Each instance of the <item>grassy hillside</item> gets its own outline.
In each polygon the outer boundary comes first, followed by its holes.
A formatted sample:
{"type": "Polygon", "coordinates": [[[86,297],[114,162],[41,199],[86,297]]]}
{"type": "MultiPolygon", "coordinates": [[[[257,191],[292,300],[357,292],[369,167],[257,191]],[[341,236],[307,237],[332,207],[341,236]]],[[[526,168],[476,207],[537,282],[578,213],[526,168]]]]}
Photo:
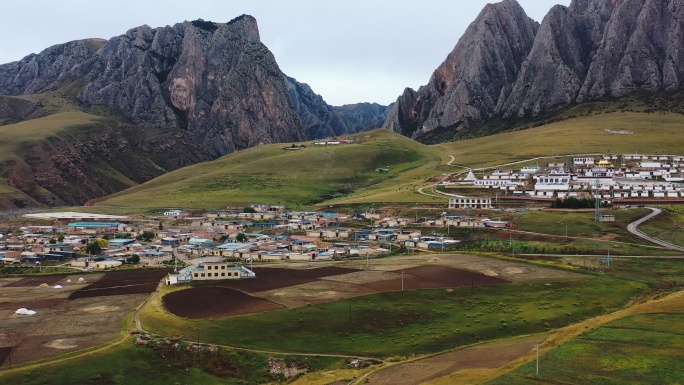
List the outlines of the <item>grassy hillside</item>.
{"type": "Polygon", "coordinates": [[[668,112],[645,113],[637,112],[611,112],[596,115],[580,117],[533,128],[462,141],[441,144],[433,146],[444,154],[453,155],[457,160],[453,163],[475,167],[489,166],[541,156],[550,156],[554,154],[603,153],[607,152],[620,153],[635,153],[684,154],[684,140],[681,139],[684,125],[684,115],[668,112]],[[625,130],[633,132],[628,135],[611,134],[604,130],[625,130]]]}
{"type": "Polygon", "coordinates": [[[583,116],[533,128],[462,141],[426,146],[386,130],[377,130],[358,135],[360,143],[338,146],[316,147],[309,141],[304,149],[294,151],[284,150],[285,144],[263,146],[228,155],[216,161],[196,165],[170,173],[144,184],[99,200],[100,205],[125,206],[211,208],[252,203],[277,203],[291,206],[391,202],[444,202],[444,199],[418,194],[416,189],[434,184],[429,179],[442,174],[457,172],[463,168],[447,165],[451,155],[455,158],[453,164],[474,167],[493,166],[538,157],[584,153],[651,153],[684,154],[684,141],[677,140],[684,124],[684,115],[668,112],[647,113],[641,112],[607,112],[594,115],[583,116]],[[387,174],[373,172],[378,167],[391,169],[387,174]],[[632,134],[613,134],[605,130],[624,130],[632,134]]]}
{"type": "Polygon", "coordinates": [[[297,150],[288,150],[289,144],[277,144],[260,146],[228,155],[215,161],[198,164],[164,175],[151,181],[105,198],[97,203],[101,205],[130,206],[214,208],[230,205],[240,205],[259,202],[263,203],[282,204],[294,207],[317,203],[348,194],[359,189],[369,188],[389,181],[406,180],[408,175],[414,176],[416,171],[439,162],[433,149],[387,130],[376,130],[355,136],[357,143],[340,145],[314,146],[312,141],[305,143],[304,148],[297,150]],[[389,173],[376,172],[376,168],[388,168],[389,173]]]}
{"type": "Polygon", "coordinates": [[[73,98],[73,86],[39,95],[0,98],[0,107],[9,118],[0,121],[0,177],[11,192],[0,191],[0,207],[9,208],[46,205],[53,206],[83,203],[90,199],[128,188],[180,167],[210,158],[188,140],[187,132],[177,129],[154,127],[140,127],[129,124],[116,111],[100,106],[95,106],[87,108],[77,105],[73,98]],[[17,106],[33,111],[29,114],[18,111],[17,106]]]}

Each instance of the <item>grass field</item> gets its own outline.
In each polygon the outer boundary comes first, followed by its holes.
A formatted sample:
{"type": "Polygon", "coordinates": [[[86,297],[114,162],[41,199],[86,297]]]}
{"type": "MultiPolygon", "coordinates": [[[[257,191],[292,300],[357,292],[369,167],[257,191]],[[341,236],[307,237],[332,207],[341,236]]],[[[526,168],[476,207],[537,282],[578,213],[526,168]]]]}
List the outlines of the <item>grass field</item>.
{"type": "Polygon", "coordinates": [[[294,351],[314,354],[333,353],[382,357],[432,353],[483,340],[540,332],[570,324],[594,315],[617,309],[646,288],[643,284],[601,277],[588,277],[580,280],[556,282],[523,282],[483,287],[390,292],[370,295],[344,301],[244,316],[198,320],[188,320],[170,315],[157,303],[147,308],[141,317],[143,324],[153,332],[173,336],[196,337],[198,333],[203,340],[240,347],[278,351],[294,351]]]}
{"type": "Polygon", "coordinates": [[[627,242],[650,244],[649,242],[640,240],[627,231],[627,224],[650,213],[649,209],[617,210],[605,210],[601,212],[615,215],[615,222],[595,222],[593,211],[578,212],[568,211],[561,212],[551,211],[527,211],[522,215],[516,216],[513,222],[516,229],[527,231],[561,236],[595,238],[627,242]]]}
{"type": "Polygon", "coordinates": [[[358,135],[360,143],[348,144],[337,146],[314,146],[310,141],[304,149],[295,151],[285,150],[288,144],[265,145],[231,154],[212,162],[202,163],[169,173],[144,184],[106,198],[99,204],[118,206],[153,206],[207,208],[215,208],[233,204],[242,205],[256,202],[286,205],[290,207],[299,207],[333,199],[370,186],[380,185],[398,179],[402,180],[419,168],[438,161],[430,148],[386,130],[378,130],[358,135]],[[390,168],[388,173],[375,172],[376,168],[390,168]]]}
{"type": "Polygon", "coordinates": [[[347,361],[343,358],[329,357],[312,357],[269,355],[240,351],[227,350],[211,351],[204,349],[204,353],[194,352],[192,345],[187,351],[188,344],[172,342],[163,349],[145,345],[134,345],[134,338],[128,337],[121,343],[106,349],[55,364],[48,364],[32,369],[16,372],[4,373],[0,372],[0,384],[24,385],[43,384],[77,385],[86,384],[166,385],[171,384],[252,384],[283,381],[283,376],[269,375],[268,358],[276,358],[284,361],[305,364],[314,371],[325,370],[344,369],[347,361]]]}
{"type": "Polygon", "coordinates": [[[648,284],[652,289],[678,290],[684,287],[684,260],[680,259],[640,258],[628,258],[612,257],[613,261],[610,264],[597,262],[597,259],[581,257],[567,256],[560,259],[564,262],[574,266],[585,267],[594,270],[601,270],[603,274],[644,283],[648,284]]]}
{"type": "Polygon", "coordinates": [[[601,153],[645,153],[678,154],[684,153],[684,142],[670,139],[681,136],[681,128],[684,124],[684,115],[666,112],[649,114],[637,112],[612,112],[580,117],[524,130],[510,132],[479,138],[435,145],[442,153],[455,156],[456,160],[454,164],[475,167],[490,166],[542,156],[550,156],[554,154],[601,153]],[[633,131],[632,135],[619,135],[607,133],[605,129],[633,131]]]}
{"type": "Polygon", "coordinates": [[[681,332],[681,326],[684,322],[684,314],[646,314],[623,318],[596,329],[540,357],[539,377],[535,375],[536,365],[533,361],[489,384],[498,384],[560,383],[577,384],[678,384],[684,382],[684,336],[681,332]]]}
{"type": "Polygon", "coordinates": [[[445,199],[418,194],[416,189],[434,184],[429,179],[442,174],[460,171],[461,167],[446,165],[451,155],[456,158],[454,164],[475,167],[501,165],[509,162],[558,154],[597,153],[612,152],[619,153],[648,152],[674,154],[684,153],[684,144],[669,139],[678,135],[684,120],[684,116],[672,113],[610,112],[596,115],[579,117],[538,127],[469,140],[426,146],[386,130],[376,130],[357,135],[361,143],[336,147],[314,147],[312,142],[307,142],[304,150],[290,151],[282,150],[290,144],[265,145],[231,154],[212,162],[202,163],[164,175],[149,182],[102,199],[100,204],[118,206],[138,206],[202,208],[216,208],[227,205],[253,203],[278,203],[296,207],[314,204],[345,204],[391,202],[446,203],[445,199]],[[632,135],[618,135],[607,133],[606,129],[630,130],[632,135]],[[374,173],[375,168],[390,168],[389,174],[374,173]]]}

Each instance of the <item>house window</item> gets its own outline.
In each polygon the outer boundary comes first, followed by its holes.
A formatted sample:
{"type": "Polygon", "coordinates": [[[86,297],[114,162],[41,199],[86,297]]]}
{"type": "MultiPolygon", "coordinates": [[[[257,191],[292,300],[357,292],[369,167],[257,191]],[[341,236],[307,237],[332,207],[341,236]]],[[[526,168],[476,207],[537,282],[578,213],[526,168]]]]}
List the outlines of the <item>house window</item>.
{"type": "Polygon", "coordinates": [[[201,277],[205,277],[205,273],[201,273],[201,277]]]}
{"type": "Polygon", "coordinates": [[[212,269],[212,266],[207,266],[207,269],[210,270],[212,269]]]}
{"type": "Polygon", "coordinates": [[[218,271],[217,273],[214,273],[215,278],[216,277],[220,276],[219,275],[218,271]]]}
{"type": "Polygon", "coordinates": [[[223,270],[225,270],[226,266],[224,265],[222,265],[221,268],[223,270]]]}
{"type": "Polygon", "coordinates": [[[225,277],[225,272],[222,272],[221,275],[223,277],[225,277]]]}
{"type": "Polygon", "coordinates": [[[200,275],[198,273],[194,273],[194,277],[198,277],[200,275]]]}

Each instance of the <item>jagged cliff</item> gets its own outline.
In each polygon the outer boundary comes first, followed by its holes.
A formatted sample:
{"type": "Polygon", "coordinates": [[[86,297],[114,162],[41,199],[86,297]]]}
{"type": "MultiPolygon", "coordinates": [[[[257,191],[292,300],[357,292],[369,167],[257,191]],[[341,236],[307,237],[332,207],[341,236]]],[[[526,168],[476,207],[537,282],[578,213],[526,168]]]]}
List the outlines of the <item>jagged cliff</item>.
{"type": "Polygon", "coordinates": [[[520,118],[530,120],[581,103],[610,97],[617,98],[636,93],[676,92],[684,85],[684,52],[681,48],[684,35],[684,0],[573,0],[569,7],[557,5],[552,8],[538,27],[530,21],[515,0],[507,0],[488,5],[471,25],[442,65],[435,71],[428,84],[417,91],[408,89],[399,97],[383,126],[418,139],[432,140],[435,132],[449,132],[439,138],[450,138],[460,131],[467,131],[474,137],[483,125],[500,124],[501,130],[510,127],[520,118]]]}
{"type": "Polygon", "coordinates": [[[384,106],[374,103],[360,103],[341,106],[332,106],[326,103],[322,96],[315,93],[308,84],[302,83],[291,77],[287,77],[288,88],[293,105],[301,119],[305,135],[309,139],[317,139],[360,132],[381,127],[386,118],[391,106],[384,106]]]}
{"type": "Polygon", "coordinates": [[[521,66],[533,44],[538,24],[528,17],[520,5],[515,0],[506,0],[500,3],[487,5],[459,40],[454,49],[432,75],[428,84],[418,90],[406,89],[390,112],[384,126],[402,134],[415,138],[419,138],[426,133],[439,127],[452,127],[456,130],[464,130],[478,125],[493,116],[502,100],[506,100],[517,77],[521,66]]]}
{"type": "Polygon", "coordinates": [[[49,48],[37,55],[31,55],[21,61],[0,66],[0,93],[10,95],[39,93],[57,89],[69,83],[78,82],[77,100],[86,106],[103,105],[117,110],[130,119],[133,124],[184,129],[214,157],[243,148],[265,143],[303,140],[299,117],[292,109],[284,76],[270,51],[260,42],[256,19],[244,15],[224,24],[215,23],[198,20],[155,29],[145,26],[135,28],[106,42],[90,40],[72,42],[49,48]]]}

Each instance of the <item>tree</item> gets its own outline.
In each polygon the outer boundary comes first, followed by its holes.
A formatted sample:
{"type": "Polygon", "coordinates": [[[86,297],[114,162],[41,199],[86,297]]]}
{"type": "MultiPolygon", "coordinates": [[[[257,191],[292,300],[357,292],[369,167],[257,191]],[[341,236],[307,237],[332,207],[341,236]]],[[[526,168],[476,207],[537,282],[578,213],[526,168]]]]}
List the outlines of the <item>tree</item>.
{"type": "Polygon", "coordinates": [[[255,208],[254,208],[250,206],[246,207],[243,210],[244,213],[256,213],[256,212],[255,208]]]}
{"type": "Polygon", "coordinates": [[[241,232],[236,235],[236,241],[241,243],[244,242],[247,238],[247,237],[243,232],[242,234],[241,232]]]}
{"type": "Polygon", "coordinates": [[[95,255],[102,253],[103,249],[107,247],[108,245],[108,241],[104,239],[94,239],[89,243],[87,244],[85,248],[85,252],[88,254],[95,255]]]}
{"type": "Polygon", "coordinates": [[[65,238],[64,235],[60,234],[57,239],[60,243],[64,241],[65,238]]]}
{"type": "Polygon", "coordinates": [[[53,238],[52,237],[49,241],[49,244],[56,244],[57,242],[58,241],[53,238]]]}
{"type": "Polygon", "coordinates": [[[140,262],[140,258],[139,255],[135,254],[128,258],[127,258],[126,262],[130,264],[137,264],[140,262]]]}
{"type": "Polygon", "coordinates": [[[148,230],[144,230],[137,238],[137,239],[146,241],[147,242],[151,241],[157,235],[152,231],[148,230]]]}
{"type": "Polygon", "coordinates": [[[163,225],[161,221],[160,220],[158,228],[160,231],[163,230],[163,225]]]}

